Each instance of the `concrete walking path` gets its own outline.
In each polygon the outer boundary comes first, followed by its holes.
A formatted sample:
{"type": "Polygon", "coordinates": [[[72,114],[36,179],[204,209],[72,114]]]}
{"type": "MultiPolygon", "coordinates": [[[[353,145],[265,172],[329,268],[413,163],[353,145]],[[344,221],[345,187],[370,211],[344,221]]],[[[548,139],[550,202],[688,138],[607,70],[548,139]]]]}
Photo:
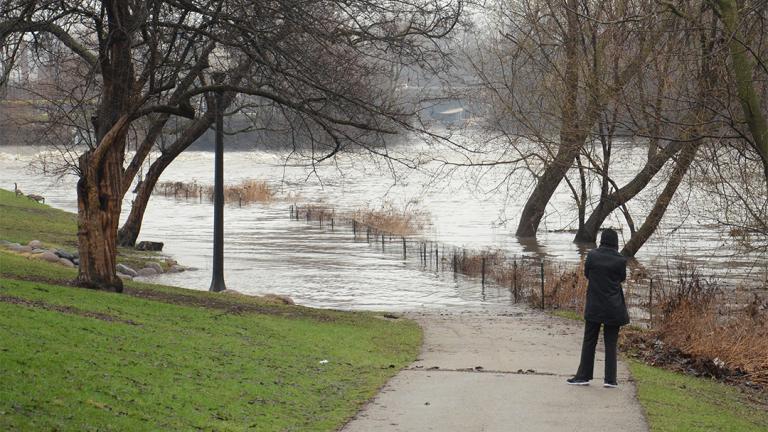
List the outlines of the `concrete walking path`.
{"type": "Polygon", "coordinates": [[[520,307],[503,312],[431,313],[407,314],[423,326],[425,338],[421,356],[414,364],[394,377],[376,398],[343,428],[342,432],[387,432],[456,431],[466,432],[523,431],[607,431],[640,432],[648,429],[625,364],[619,363],[619,389],[602,388],[603,367],[602,338],[599,342],[594,381],[588,386],[568,386],[564,381],[575,372],[578,365],[583,325],[520,307]]]}

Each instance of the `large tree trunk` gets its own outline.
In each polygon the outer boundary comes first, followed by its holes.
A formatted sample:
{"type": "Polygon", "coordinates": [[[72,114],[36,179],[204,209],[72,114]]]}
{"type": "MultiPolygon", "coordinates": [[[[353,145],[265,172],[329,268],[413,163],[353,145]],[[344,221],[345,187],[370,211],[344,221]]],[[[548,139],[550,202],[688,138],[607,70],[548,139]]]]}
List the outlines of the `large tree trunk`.
{"type": "MultiPolygon", "coordinates": [[[[77,281],[79,285],[91,288],[122,292],[122,283],[116,274],[116,257],[117,253],[116,236],[121,206],[122,151],[108,151],[101,163],[95,161],[94,152],[89,151],[80,157],[79,162],[81,172],[77,187],[78,203],[78,236],[80,263],[77,281]]],[[[124,135],[115,139],[126,140],[124,135]]]]}
{"type": "Polygon", "coordinates": [[[670,177],[662,193],[658,196],[652,209],[642,225],[626,244],[621,252],[623,255],[633,257],[656,230],[667,209],[670,202],[692,163],[698,150],[701,145],[701,140],[688,144],[681,152],[677,161],[677,164],[670,177]]]}
{"type": "Polygon", "coordinates": [[[548,204],[552,196],[572,165],[583,145],[586,134],[579,132],[579,121],[577,109],[577,100],[579,85],[579,74],[578,67],[579,55],[578,48],[579,24],[577,12],[578,2],[573,0],[568,0],[566,5],[567,31],[565,42],[565,53],[566,59],[564,75],[565,93],[561,109],[561,119],[560,144],[555,158],[545,169],[528,199],[521,215],[516,233],[517,237],[526,238],[535,236],[548,204]]]}
{"type": "Polygon", "coordinates": [[[122,292],[122,283],[116,273],[116,262],[117,250],[116,239],[122,200],[122,184],[124,153],[133,93],[134,73],[131,56],[131,39],[129,35],[130,15],[126,2],[111,0],[103,2],[109,21],[109,36],[106,49],[100,59],[103,82],[100,104],[93,122],[97,143],[95,147],[81,155],[79,159],[80,178],[77,185],[78,205],[78,237],[80,261],[77,283],[85,287],[122,292]]]}
{"type": "Polygon", "coordinates": [[[185,129],[182,135],[157,159],[152,163],[144,179],[139,186],[128,217],[118,233],[118,244],[122,246],[131,247],[135,246],[142,225],[144,214],[153,190],[163,172],[179,154],[185,150],[209,128],[215,118],[209,111],[204,116],[193,121],[191,125],[185,129]]]}
{"type": "Polygon", "coordinates": [[[533,192],[529,197],[523,210],[519,224],[516,233],[517,237],[526,238],[535,237],[539,225],[545,213],[546,207],[554,193],[570,168],[577,155],[579,154],[583,141],[580,143],[571,143],[566,145],[559,150],[553,162],[545,169],[544,173],[539,179],[533,192]]]}

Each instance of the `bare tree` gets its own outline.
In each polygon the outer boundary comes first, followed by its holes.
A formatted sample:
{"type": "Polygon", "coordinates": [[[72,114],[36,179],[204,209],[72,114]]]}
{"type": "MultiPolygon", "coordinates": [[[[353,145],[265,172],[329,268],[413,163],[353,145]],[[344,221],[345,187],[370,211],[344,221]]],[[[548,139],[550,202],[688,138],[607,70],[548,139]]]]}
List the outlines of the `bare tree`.
{"type": "Polygon", "coordinates": [[[588,171],[596,169],[591,162],[585,165],[581,157],[590,159],[584,147],[609,131],[615,132],[615,126],[609,125],[620,106],[618,102],[643,66],[658,38],[658,30],[667,24],[653,16],[654,4],[649,2],[586,2],[571,0],[552,2],[530,0],[521,2],[499,2],[498,20],[492,23],[499,35],[491,33],[479,52],[468,55],[472,68],[483,90],[481,96],[491,108],[491,117],[487,127],[502,134],[516,154],[514,158],[497,160],[496,164],[508,164],[511,170],[527,170],[535,177],[535,183],[522,211],[516,231],[518,238],[534,237],[551,198],[564,179],[571,190],[578,207],[580,226],[585,225],[589,193],[586,183],[588,171]],[[571,181],[567,175],[575,164],[579,172],[580,184],[571,181]]]}
{"type": "MultiPolygon", "coordinates": [[[[144,117],[165,114],[195,119],[194,101],[210,91],[227,91],[266,98],[296,111],[314,113],[318,124],[334,124],[354,128],[389,130],[384,121],[372,122],[365,120],[384,117],[398,124],[406,124],[399,112],[377,100],[361,100],[341,92],[326,92],[325,84],[312,79],[311,48],[338,59],[337,69],[345,68],[345,55],[367,56],[373,68],[382,53],[394,52],[407,62],[426,64],[435,58],[432,40],[445,36],[455,26],[462,3],[426,1],[350,2],[341,0],[329,3],[320,1],[257,3],[233,0],[187,1],[143,1],[121,0],[52,1],[10,0],[0,6],[0,40],[4,46],[20,34],[34,36],[44,34],[52,35],[87,64],[97,99],[91,120],[93,139],[78,155],[78,240],[81,259],[77,283],[92,288],[121,291],[122,284],[115,271],[118,223],[122,197],[136,170],[124,168],[130,126],[144,117]],[[211,43],[239,61],[248,59],[258,80],[244,87],[228,81],[220,84],[207,82],[203,73],[208,61],[201,48],[211,43]],[[332,100],[341,100],[359,108],[352,113],[326,107],[332,100]],[[285,89],[299,90],[309,87],[315,91],[298,99],[284,98],[285,89]],[[178,83],[193,82],[188,89],[178,83]]],[[[354,68],[365,68],[365,62],[354,63],[354,68]]],[[[332,152],[342,148],[340,138],[332,152]]]]}
{"type": "Polygon", "coordinates": [[[745,2],[740,6],[736,0],[711,0],[723,24],[728,48],[730,53],[733,78],[739,101],[742,107],[742,114],[750,135],[744,137],[761,157],[766,181],[768,185],[768,120],[766,116],[768,112],[763,105],[761,93],[756,84],[756,75],[763,75],[763,81],[768,73],[768,67],[759,49],[766,30],[764,26],[766,8],[764,2],[745,2]],[[747,14],[758,20],[757,34],[750,35],[744,28],[747,14]]]}

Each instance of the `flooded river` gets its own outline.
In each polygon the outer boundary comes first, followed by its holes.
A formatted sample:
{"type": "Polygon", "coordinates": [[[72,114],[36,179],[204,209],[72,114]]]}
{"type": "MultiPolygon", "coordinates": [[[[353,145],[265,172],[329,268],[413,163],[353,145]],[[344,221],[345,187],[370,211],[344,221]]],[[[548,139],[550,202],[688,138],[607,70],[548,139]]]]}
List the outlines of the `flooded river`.
{"type": "MultiPolygon", "coordinates": [[[[523,176],[511,182],[500,183],[506,174],[504,166],[485,170],[457,169],[449,175],[434,162],[414,171],[363,156],[346,155],[331,163],[312,168],[287,162],[283,155],[254,151],[225,154],[225,182],[235,183],[245,179],[266,180],[279,194],[274,203],[243,206],[228,205],[225,211],[225,277],[228,288],[251,294],[275,293],[289,295],[299,304],[324,308],[408,310],[428,308],[482,308],[508,304],[512,298],[506,289],[482,287],[479,281],[454,276],[450,273],[424,271],[417,260],[405,260],[395,247],[391,252],[368,244],[365,239],[354,241],[350,230],[342,227],[335,230],[289,219],[288,207],[292,203],[322,202],[343,211],[367,207],[378,209],[385,203],[428,213],[431,222],[423,236],[447,245],[477,249],[501,249],[509,255],[535,255],[562,262],[577,262],[580,252],[569,232],[554,232],[575,228],[575,209],[568,189],[563,184],[549,207],[538,244],[520,244],[514,236],[515,224],[532,180],[523,176]]],[[[707,223],[696,210],[706,206],[706,198],[685,190],[676,197],[659,230],[637,256],[639,263],[660,271],[673,266],[681,258],[698,264],[705,276],[711,275],[729,286],[746,285],[764,288],[768,262],[764,255],[739,253],[727,232],[707,223]]],[[[154,196],[150,201],[139,240],[164,241],[165,252],[194,271],[156,276],[154,282],[207,290],[210,283],[213,214],[211,203],[154,196]]],[[[76,211],[75,177],[56,179],[31,169],[28,164],[46,149],[11,147],[0,147],[0,187],[12,190],[15,181],[23,191],[45,195],[47,204],[70,211],[76,211]]],[[[207,152],[188,152],[179,157],[166,171],[161,180],[212,184],[214,154],[207,152]]],[[[620,185],[634,174],[632,161],[643,157],[644,148],[629,148],[621,153],[627,160],[617,165],[625,168],[614,174],[620,185]]],[[[649,191],[630,206],[639,225],[653,195],[649,191]]],[[[623,218],[613,217],[606,224],[623,228],[623,218]]],[[[127,215],[133,195],[126,195],[123,218],[127,215]]],[[[416,151],[401,147],[403,154],[416,151]]]]}

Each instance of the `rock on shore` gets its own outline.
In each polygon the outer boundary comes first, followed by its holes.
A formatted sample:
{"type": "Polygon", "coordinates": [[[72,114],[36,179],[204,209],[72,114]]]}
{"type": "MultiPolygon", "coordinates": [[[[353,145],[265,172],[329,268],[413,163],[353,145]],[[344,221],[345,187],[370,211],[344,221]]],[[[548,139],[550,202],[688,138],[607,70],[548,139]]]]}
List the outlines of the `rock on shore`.
{"type": "MultiPolygon", "coordinates": [[[[70,252],[58,249],[46,249],[41,241],[37,240],[32,240],[26,245],[5,240],[0,240],[0,246],[8,250],[33,258],[42,260],[47,262],[56,263],[66,267],[73,268],[79,266],[79,255],[78,251],[70,252]]],[[[119,277],[126,279],[132,279],[135,277],[147,277],[165,273],[162,265],[157,262],[148,262],[144,268],[136,270],[127,265],[120,263],[117,264],[116,269],[119,277]]],[[[169,266],[168,273],[176,273],[185,271],[189,268],[180,265],[174,260],[169,259],[165,262],[169,266]]],[[[162,243],[158,244],[162,247],[162,243]]]]}

